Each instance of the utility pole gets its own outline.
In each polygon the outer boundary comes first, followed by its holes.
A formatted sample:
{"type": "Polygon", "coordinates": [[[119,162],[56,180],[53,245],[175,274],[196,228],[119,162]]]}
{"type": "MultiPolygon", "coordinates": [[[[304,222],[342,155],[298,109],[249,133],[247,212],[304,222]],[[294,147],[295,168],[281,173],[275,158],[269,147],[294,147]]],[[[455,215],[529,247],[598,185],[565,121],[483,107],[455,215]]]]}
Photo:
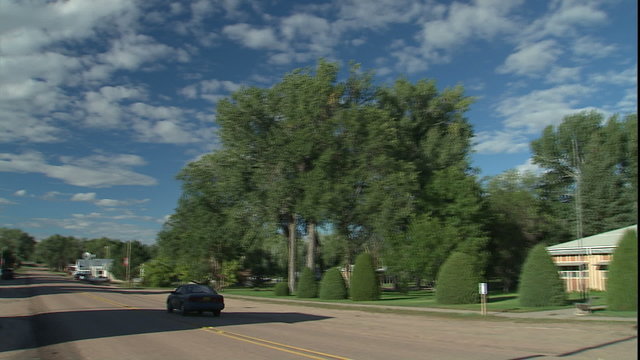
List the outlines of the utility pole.
{"type": "Polygon", "coordinates": [[[578,143],[575,135],[572,140],[572,145],[573,159],[575,166],[575,170],[573,174],[575,182],[575,197],[574,201],[575,205],[576,221],[576,236],[579,241],[579,246],[582,252],[582,261],[580,265],[579,264],[581,289],[580,289],[582,300],[588,300],[588,275],[584,275],[589,271],[588,267],[586,250],[584,247],[582,240],[584,236],[583,231],[582,197],[581,195],[582,179],[581,165],[583,161],[580,157],[578,143]]]}
{"type": "Polygon", "coordinates": [[[131,276],[130,272],[131,256],[131,241],[128,242],[127,250],[127,254],[126,273],[126,277],[128,284],[129,287],[131,287],[131,276]]]}

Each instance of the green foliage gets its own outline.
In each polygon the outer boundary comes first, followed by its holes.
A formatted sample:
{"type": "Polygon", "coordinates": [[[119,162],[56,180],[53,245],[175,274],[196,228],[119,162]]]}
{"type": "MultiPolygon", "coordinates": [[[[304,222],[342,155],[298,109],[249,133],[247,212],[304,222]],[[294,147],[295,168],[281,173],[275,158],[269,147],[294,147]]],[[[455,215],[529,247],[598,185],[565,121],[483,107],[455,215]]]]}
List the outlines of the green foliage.
{"type": "MultiPolygon", "coordinates": [[[[82,242],[83,251],[88,251],[98,256],[102,254],[106,256],[107,250],[110,256],[114,261],[112,265],[111,272],[116,278],[126,280],[126,267],[124,264],[124,258],[128,256],[128,242],[122,242],[118,240],[112,240],[104,238],[82,242]],[[107,244],[109,248],[104,248],[103,244],[107,244]],[[96,252],[91,251],[92,246],[96,252]],[[97,249],[94,242],[97,241],[97,249]]],[[[151,252],[150,247],[136,240],[131,242],[131,252],[129,258],[130,275],[132,279],[140,276],[140,266],[147,261],[151,259],[151,252]]]]}
{"type": "Polygon", "coordinates": [[[477,263],[471,255],[458,251],[451,254],[444,263],[439,271],[436,283],[436,301],[441,304],[464,304],[477,303],[479,299],[478,290],[478,285],[481,279],[477,268],[475,264],[477,263]]]}
{"type": "Polygon", "coordinates": [[[378,300],[380,295],[379,282],[373,263],[373,257],[368,253],[361,253],[356,259],[354,269],[350,281],[350,287],[349,291],[351,299],[355,301],[365,301],[378,300]]]}
{"type": "Polygon", "coordinates": [[[274,294],[277,296],[289,296],[290,294],[288,283],[287,281],[283,281],[276,284],[274,288],[274,294]]]}
{"type": "Polygon", "coordinates": [[[491,255],[487,277],[500,279],[504,291],[515,290],[520,274],[522,265],[526,258],[528,250],[544,239],[547,243],[554,244],[570,240],[575,234],[566,230],[562,218],[544,198],[539,188],[540,178],[532,173],[522,173],[516,170],[510,170],[486,180],[484,186],[489,222],[488,228],[491,234],[488,248],[491,255]]]}
{"type": "Polygon", "coordinates": [[[179,259],[176,261],[175,270],[177,278],[181,282],[189,282],[191,281],[199,283],[208,282],[212,280],[212,274],[210,266],[205,259],[195,258],[190,261],[187,259],[179,259]]]}
{"type": "Polygon", "coordinates": [[[47,265],[50,269],[58,271],[64,270],[67,265],[71,263],[75,263],[77,259],[79,259],[83,251],[81,241],[78,239],[69,236],[53,235],[37,243],[36,248],[36,258],[47,265]]]}
{"type": "Polygon", "coordinates": [[[318,285],[316,280],[315,275],[311,269],[306,266],[301,273],[296,293],[298,298],[314,298],[318,296],[318,285]]]}
{"type": "Polygon", "coordinates": [[[31,259],[34,253],[36,242],[33,237],[19,229],[0,228],[0,249],[2,252],[4,261],[3,262],[5,267],[12,267],[26,260],[31,259]]]}
{"type": "Polygon", "coordinates": [[[220,284],[219,288],[223,288],[230,285],[236,284],[238,281],[238,272],[240,271],[241,267],[240,261],[236,260],[231,260],[223,262],[220,277],[220,284]]]}
{"type": "Polygon", "coordinates": [[[637,236],[636,231],[630,230],[624,234],[615,251],[611,262],[609,268],[607,283],[607,301],[609,310],[620,311],[633,311],[637,310],[638,293],[637,285],[638,277],[638,259],[637,236]]]}
{"type": "Polygon", "coordinates": [[[558,274],[558,270],[547,251],[544,244],[539,244],[531,249],[523,266],[520,279],[519,294],[519,298],[521,306],[533,307],[556,306],[563,305],[566,301],[566,295],[563,281],[558,274]]]}
{"type": "Polygon", "coordinates": [[[334,300],[345,299],[347,296],[347,291],[346,286],[344,280],[340,271],[336,266],[327,270],[324,274],[321,281],[320,285],[319,298],[327,300],[334,300]]]}
{"type": "Polygon", "coordinates": [[[547,127],[540,138],[532,142],[533,162],[545,169],[541,186],[546,191],[546,195],[556,206],[565,208],[565,215],[571,222],[567,227],[573,229],[583,229],[582,233],[574,234],[578,238],[633,224],[637,216],[637,208],[634,201],[637,197],[637,130],[637,118],[634,114],[621,120],[615,115],[605,121],[604,115],[595,111],[585,111],[565,117],[560,125],[547,127]]]}
{"type": "MultiPolygon", "coordinates": [[[[218,103],[216,116],[222,148],[188,165],[178,177],[183,183],[183,193],[176,211],[159,237],[160,254],[176,258],[178,262],[208,260],[215,256],[215,262],[241,258],[246,250],[274,253],[267,240],[279,233],[288,246],[277,247],[289,253],[277,254],[276,260],[287,259],[289,290],[294,288],[298,253],[296,245],[305,228],[330,224],[335,242],[323,243],[325,253],[319,257],[315,255],[314,242],[309,242],[308,259],[323,259],[327,267],[346,261],[350,264],[354,255],[366,249],[379,255],[385,250],[385,260],[411,258],[393,254],[404,254],[406,241],[413,242],[409,248],[425,253],[437,252],[446,255],[456,246],[473,255],[479,270],[483,271],[487,256],[480,190],[468,160],[473,134],[471,126],[464,116],[472,101],[460,86],[439,91],[434,81],[419,80],[414,84],[403,78],[390,87],[375,88],[372,75],[352,65],[347,80],[338,81],[338,65],[320,60],[316,67],[294,70],[269,89],[243,88],[218,103]],[[420,222],[422,214],[433,217],[428,230],[435,234],[442,228],[448,229],[447,237],[423,239],[423,235],[404,236],[417,213],[420,222]],[[447,243],[439,249],[439,240],[447,243]]],[[[406,276],[433,276],[443,257],[427,263],[411,264],[412,272],[406,276]]],[[[264,272],[264,261],[256,264],[256,273],[264,272]]],[[[407,264],[400,261],[393,268],[405,269],[407,264]]]]}
{"type": "Polygon", "coordinates": [[[153,287],[166,287],[171,286],[176,279],[175,272],[168,259],[157,258],[144,263],[144,276],[143,280],[145,285],[153,287]]]}

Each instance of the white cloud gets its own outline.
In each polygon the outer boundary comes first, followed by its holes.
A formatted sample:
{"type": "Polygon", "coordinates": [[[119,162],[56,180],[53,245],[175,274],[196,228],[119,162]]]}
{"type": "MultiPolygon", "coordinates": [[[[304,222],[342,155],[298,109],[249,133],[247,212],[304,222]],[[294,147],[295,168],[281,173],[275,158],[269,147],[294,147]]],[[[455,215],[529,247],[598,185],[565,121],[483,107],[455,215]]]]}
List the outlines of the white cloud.
{"type": "Polygon", "coordinates": [[[137,11],[134,3],[128,0],[115,0],[95,3],[82,0],[68,0],[70,1],[47,2],[30,2],[3,1],[2,8],[2,21],[0,21],[0,34],[3,34],[2,48],[4,53],[8,55],[25,54],[36,52],[54,42],[62,41],[81,40],[95,35],[96,30],[107,24],[120,24],[135,17],[137,11]]]}
{"type": "Polygon", "coordinates": [[[120,103],[124,100],[143,98],[144,93],[139,89],[122,86],[104,86],[98,92],[92,91],[86,93],[83,107],[87,114],[85,120],[85,124],[92,127],[113,128],[122,126],[123,109],[120,103]]]}
{"type": "Polygon", "coordinates": [[[56,165],[48,163],[42,153],[33,151],[19,154],[0,153],[0,172],[39,173],[51,178],[59,179],[68,184],[89,187],[107,187],[119,185],[156,185],[156,180],[146,175],[137,173],[128,169],[131,166],[144,164],[144,159],[134,155],[117,155],[111,156],[101,155],[78,158],[67,157],[62,159],[62,164],[56,165]]]}
{"type": "Polygon", "coordinates": [[[508,56],[503,65],[497,68],[498,73],[511,73],[519,75],[535,75],[545,70],[552,64],[553,64],[562,53],[562,51],[554,40],[545,40],[535,43],[521,45],[516,52],[508,56]]]}
{"type": "Polygon", "coordinates": [[[541,168],[536,164],[534,164],[532,158],[528,158],[526,162],[520,165],[516,166],[516,168],[515,168],[518,172],[522,174],[529,173],[537,174],[538,175],[542,173],[543,169],[541,168]]]}
{"type": "Polygon", "coordinates": [[[16,203],[14,202],[13,202],[7,199],[3,198],[0,197],[0,205],[12,205],[16,203]]]}
{"type": "Polygon", "coordinates": [[[609,56],[618,50],[618,46],[614,44],[605,44],[587,36],[584,36],[574,41],[572,48],[574,54],[580,57],[595,58],[603,58],[609,56]]]}
{"type": "Polygon", "coordinates": [[[336,2],[338,9],[338,19],[333,26],[341,27],[341,31],[347,31],[351,29],[360,29],[364,28],[377,29],[383,28],[394,23],[406,23],[414,21],[417,17],[421,16],[426,10],[425,6],[422,2],[413,0],[380,0],[376,1],[364,0],[349,0],[336,2]]]}
{"type": "Polygon", "coordinates": [[[187,98],[191,99],[202,98],[214,102],[214,103],[227,96],[231,93],[238,90],[243,86],[240,84],[235,82],[224,80],[211,79],[207,80],[203,80],[191,85],[185,87],[179,90],[179,93],[187,98]]]}
{"type": "Polygon", "coordinates": [[[427,70],[430,64],[445,63],[451,61],[453,53],[461,48],[471,40],[478,39],[489,41],[500,35],[512,33],[519,28],[511,15],[514,9],[521,5],[523,1],[475,0],[468,4],[459,2],[455,2],[448,6],[444,5],[430,5],[422,10],[423,23],[422,28],[415,37],[419,45],[405,45],[403,40],[396,41],[391,47],[393,57],[397,59],[396,69],[412,73],[427,70]]]}
{"type": "Polygon", "coordinates": [[[48,200],[54,200],[59,197],[57,196],[64,195],[63,193],[56,191],[49,191],[42,196],[43,199],[48,200]]]}
{"type": "Polygon", "coordinates": [[[630,88],[625,91],[625,95],[620,101],[616,103],[615,107],[612,112],[620,113],[625,114],[637,113],[638,105],[637,91],[637,87],[633,87],[635,88],[630,88]]]}
{"type": "Polygon", "coordinates": [[[155,122],[143,120],[137,120],[132,128],[137,132],[137,135],[138,140],[143,142],[162,143],[181,144],[199,142],[201,139],[202,134],[197,134],[188,130],[183,128],[182,125],[172,120],[163,120],[155,122]]]}
{"type": "Polygon", "coordinates": [[[240,24],[228,25],[223,28],[223,33],[233,40],[239,42],[243,45],[250,48],[255,49],[280,50],[286,50],[284,44],[278,40],[276,34],[272,28],[267,27],[260,29],[245,23],[238,23],[240,24]]]}
{"type": "Polygon", "coordinates": [[[74,194],[71,198],[71,201],[90,201],[88,202],[94,201],[96,197],[96,193],[95,192],[91,192],[89,193],[78,193],[74,194]]]}
{"type": "Polygon", "coordinates": [[[597,8],[604,3],[596,0],[561,0],[550,2],[548,13],[535,21],[524,30],[525,37],[532,40],[537,39],[541,39],[549,36],[564,37],[575,35],[577,27],[589,27],[598,24],[604,23],[607,19],[607,14],[597,8]]]}
{"type": "MultiPolygon", "coordinates": [[[[130,85],[118,85],[103,86],[107,83],[114,84],[113,77],[118,71],[136,71],[149,64],[156,68],[162,68],[162,61],[188,61],[190,55],[183,49],[175,49],[160,42],[148,35],[139,33],[141,23],[139,6],[147,5],[126,0],[114,0],[95,4],[81,0],[51,2],[3,2],[0,25],[0,40],[3,56],[0,67],[3,78],[0,87],[0,142],[11,142],[22,141],[47,143],[64,141],[74,134],[74,126],[87,126],[97,128],[130,128],[131,115],[123,106],[132,101],[144,99],[146,94],[140,88],[130,85]]],[[[194,9],[203,10],[200,5],[194,4],[194,9]]]]}
{"type": "Polygon", "coordinates": [[[0,91],[3,95],[0,99],[0,141],[5,142],[21,141],[38,142],[56,142],[62,140],[67,131],[61,129],[58,119],[61,113],[67,112],[74,99],[68,95],[69,87],[77,86],[78,74],[86,67],[91,65],[90,56],[79,56],[71,49],[63,46],[69,43],[80,43],[93,37],[103,30],[108,29],[110,33],[118,34],[119,30],[136,28],[132,23],[137,16],[137,11],[133,2],[126,0],[118,0],[96,3],[79,0],[53,2],[17,1],[3,1],[0,24],[0,42],[3,56],[0,65],[3,80],[0,84],[0,91]]]}
{"type": "Polygon", "coordinates": [[[138,68],[143,64],[172,54],[174,50],[169,46],[159,43],[149,36],[129,33],[112,41],[112,45],[110,50],[97,56],[95,66],[108,66],[100,72],[109,75],[107,74],[119,69],[133,70],[138,68]]]}
{"type": "Polygon", "coordinates": [[[525,95],[508,97],[502,100],[497,104],[496,109],[499,115],[505,118],[504,124],[507,128],[516,129],[521,129],[527,133],[536,134],[548,125],[554,125],[559,123],[563,117],[569,114],[581,111],[586,109],[577,106],[584,97],[592,93],[595,89],[582,85],[576,84],[574,85],[562,85],[542,90],[535,90],[525,95]]]}
{"type": "Polygon", "coordinates": [[[516,153],[526,151],[529,146],[529,140],[518,131],[490,131],[478,132],[475,136],[473,142],[475,143],[474,148],[474,152],[481,154],[512,153],[516,153]]]}
{"type": "Polygon", "coordinates": [[[446,16],[436,20],[428,21],[424,24],[420,39],[424,48],[433,49],[451,49],[461,45],[472,38],[476,38],[488,40],[499,34],[516,29],[516,25],[508,16],[511,11],[522,3],[521,1],[477,0],[469,4],[455,2],[448,8],[446,16]]]}
{"type": "Polygon", "coordinates": [[[580,79],[582,69],[579,67],[566,67],[554,66],[551,70],[547,75],[545,81],[548,83],[558,84],[567,83],[574,83],[580,79]]]}
{"type": "Polygon", "coordinates": [[[619,86],[637,86],[637,64],[629,68],[619,71],[610,71],[603,73],[595,73],[590,76],[590,81],[600,84],[611,84],[619,86]]]}
{"type": "Polygon", "coordinates": [[[125,201],[123,201],[112,199],[100,199],[95,202],[96,205],[106,207],[114,207],[126,205],[129,204],[125,201]]]}
{"type": "Polygon", "coordinates": [[[23,197],[27,195],[27,191],[23,189],[19,190],[14,193],[14,196],[23,197]]]}
{"type": "Polygon", "coordinates": [[[144,224],[125,222],[115,218],[103,216],[99,213],[92,213],[88,214],[73,214],[68,218],[33,218],[28,223],[16,224],[19,227],[42,228],[60,228],[56,232],[66,235],[84,238],[97,238],[106,237],[114,239],[127,240],[138,240],[144,243],[150,244],[154,242],[158,231],[158,221],[145,220],[141,217],[134,219],[146,221],[151,224],[144,224]]]}

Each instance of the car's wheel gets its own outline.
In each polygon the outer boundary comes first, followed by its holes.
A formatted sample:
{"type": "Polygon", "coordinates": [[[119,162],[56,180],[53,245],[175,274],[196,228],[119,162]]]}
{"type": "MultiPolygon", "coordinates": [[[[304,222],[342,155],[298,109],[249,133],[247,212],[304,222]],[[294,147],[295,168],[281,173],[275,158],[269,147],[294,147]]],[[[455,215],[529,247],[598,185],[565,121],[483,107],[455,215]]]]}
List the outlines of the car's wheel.
{"type": "Polygon", "coordinates": [[[219,310],[214,310],[213,312],[213,316],[215,317],[219,317],[221,315],[221,311],[219,310]]]}
{"type": "Polygon", "coordinates": [[[173,308],[170,303],[171,302],[167,302],[167,308],[166,308],[168,313],[172,313],[173,312],[173,308]]]}

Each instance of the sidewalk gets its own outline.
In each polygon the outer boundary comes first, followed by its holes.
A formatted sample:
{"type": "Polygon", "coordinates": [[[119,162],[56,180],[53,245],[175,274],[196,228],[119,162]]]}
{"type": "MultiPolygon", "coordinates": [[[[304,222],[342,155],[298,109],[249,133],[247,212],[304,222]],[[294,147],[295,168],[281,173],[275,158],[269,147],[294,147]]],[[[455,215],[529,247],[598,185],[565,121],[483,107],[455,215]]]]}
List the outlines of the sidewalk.
{"type": "MultiPolygon", "coordinates": [[[[281,302],[288,303],[328,305],[333,307],[356,308],[368,308],[400,310],[429,313],[447,313],[480,315],[480,311],[452,309],[438,308],[412,307],[377,304],[341,303],[330,303],[317,301],[303,300],[299,300],[295,298],[285,298],[281,299],[275,298],[266,298],[228,294],[223,294],[225,297],[256,301],[281,302]]],[[[591,314],[581,315],[577,314],[576,309],[571,308],[567,309],[517,313],[513,312],[503,312],[489,311],[487,316],[492,316],[508,318],[533,319],[549,319],[589,321],[608,321],[637,322],[637,318],[614,317],[606,316],[599,316],[591,314]]]]}

